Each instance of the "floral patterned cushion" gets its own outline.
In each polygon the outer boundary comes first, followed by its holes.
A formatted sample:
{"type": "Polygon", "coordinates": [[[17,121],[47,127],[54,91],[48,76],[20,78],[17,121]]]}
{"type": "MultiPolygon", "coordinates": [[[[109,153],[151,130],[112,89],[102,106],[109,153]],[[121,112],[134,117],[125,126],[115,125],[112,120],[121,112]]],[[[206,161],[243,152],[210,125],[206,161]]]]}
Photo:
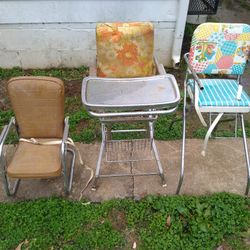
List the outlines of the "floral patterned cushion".
{"type": "Polygon", "coordinates": [[[246,24],[212,23],[205,23],[198,26],[193,35],[189,56],[191,64],[197,73],[212,74],[243,74],[249,54],[250,50],[250,26],[246,24]]]}
{"type": "Polygon", "coordinates": [[[153,25],[148,22],[136,22],[132,23],[103,23],[97,24],[96,30],[97,52],[97,76],[102,77],[140,77],[153,75],[153,60],[154,38],[154,34],[153,25]]]}

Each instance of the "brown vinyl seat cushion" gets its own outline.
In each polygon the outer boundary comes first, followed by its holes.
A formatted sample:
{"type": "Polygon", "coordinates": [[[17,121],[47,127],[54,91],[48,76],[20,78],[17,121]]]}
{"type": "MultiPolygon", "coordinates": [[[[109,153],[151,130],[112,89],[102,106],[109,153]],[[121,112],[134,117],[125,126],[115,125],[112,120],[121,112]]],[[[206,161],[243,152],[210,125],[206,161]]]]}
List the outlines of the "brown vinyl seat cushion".
{"type": "MultiPolygon", "coordinates": [[[[17,149],[10,163],[7,168],[7,173],[9,177],[16,178],[48,178],[53,177],[60,176],[62,168],[61,166],[60,149],[60,144],[56,145],[37,145],[32,143],[20,141],[18,145],[17,149]]],[[[39,139],[40,142],[49,141],[44,139],[39,139]]]]}
{"type": "Polygon", "coordinates": [[[10,79],[7,84],[7,88],[12,107],[14,111],[17,124],[19,129],[20,137],[27,138],[61,138],[63,134],[64,122],[64,85],[62,80],[53,77],[27,76],[22,77],[18,77],[10,79]]]}

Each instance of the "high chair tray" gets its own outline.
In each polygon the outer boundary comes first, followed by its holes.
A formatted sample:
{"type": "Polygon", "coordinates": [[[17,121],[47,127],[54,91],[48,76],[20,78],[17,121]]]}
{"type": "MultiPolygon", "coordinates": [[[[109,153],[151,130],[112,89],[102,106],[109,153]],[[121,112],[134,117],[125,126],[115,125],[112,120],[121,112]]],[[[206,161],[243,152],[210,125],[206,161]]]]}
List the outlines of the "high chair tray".
{"type": "Polygon", "coordinates": [[[111,78],[89,77],[84,78],[82,84],[82,101],[88,110],[97,112],[114,111],[122,111],[126,110],[131,111],[137,111],[169,109],[177,106],[180,100],[180,95],[177,83],[173,75],[169,74],[159,75],[147,77],[135,78],[111,78]]]}

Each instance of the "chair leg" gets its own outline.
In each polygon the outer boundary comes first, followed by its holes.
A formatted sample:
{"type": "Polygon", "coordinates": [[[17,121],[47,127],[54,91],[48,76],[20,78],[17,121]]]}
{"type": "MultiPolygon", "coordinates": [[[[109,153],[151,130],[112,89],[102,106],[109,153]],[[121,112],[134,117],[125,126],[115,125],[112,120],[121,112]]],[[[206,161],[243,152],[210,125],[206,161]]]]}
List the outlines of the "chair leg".
{"type": "MultiPolygon", "coordinates": [[[[76,157],[75,152],[73,149],[68,148],[67,151],[68,154],[69,152],[72,156],[72,158],[70,164],[70,169],[69,174],[66,172],[64,172],[64,183],[65,193],[68,194],[69,194],[72,188],[73,176],[74,174],[75,160],[76,157]]],[[[66,162],[64,162],[63,165],[65,164],[66,166],[66,162]]],[[[67,159],[63,160],[66,161],[66,160],[67,159]]],[[[67,167],[63,168],[66,169],[66,168],[67,167]]]]}
{"type": "Polygon", "coordinates": [[[185,156],[185,149],[186,131],[186,104],[187,106],[186,100],[186,96],[187,90],[185,84],[184,87],[184,101],[183,112],[182,129],[182,139],[181,156],[180,172],[178,184],[176,192],[177,196],[179,194],[183,181],[184,176],[184,172],[185,156]]]}
{"type": "Polygon", "coordinates": [[[18,189],[20,183],[20,179],[17,179],[14,184],[11,190],[9,179],[8,181],[8,177],[5,172],[3,177],[4,179],[4,185],[5,191],[7,196],[14,196],[16,193],[18,189]]]}
{"type": "Polygon", "coordinates": [[[162,165],[160,159],[156,145],[154,139],[154,126],[152,121],[150,121],[149,124],[149,129],[151,145],[151,149],[153,150],[154,155],[158,169],[160,178],[161,178],[162,186],[162,187],[166,187],[167,186],[162,165]]]}
{"type": "Polygon", "coordinates": [[[238,115],[236,112],[235,117],[236,115],[235,122],[235,138],[237,138],[238,122],[238,115]]]}
{"type": "Polygon", "coordinates": [[[94,191],[97,189],[98,185],[98,181],[100,177],[99,178],[100,172],[101,164],[104,151],[106,143],[106,129],[104,124],[101,125],[102,129],[102,141],[100,150],[97,163],[96,167],[95,178],[91,189],[94,191]]]}
{"type": "Polygon", "coordinates": [[[0,163],[2,171],[3,180],[4,184],[4,188],[7,196],[14,196],[16,193],[18,189],[20,183],[20,179],[16,179],[14,183],[12,188],[11,189],[11,184],[7,175],[6,170],[6,162],[5,158],[1,158],[3,159],[0,159],[0,163]]]}
{"type": "Polygon", "coordinates": [[[72,155],[72,159],[70,165],[70,169],[68,185],[68,192],[69,194],[72,188],[72,185],[74,172],[75,162],[76,155],[74,150],[69,148],[67,149],[67,153],[71,153],[72,155]]]}
{"type": "Polygon", "coordinates": [[[211,134],[214,129],[223,115],[225,113],[219,113],[217,117],[214,120],[208,130],[206,134],[204,142],[203,149],[201,154],[204,156],[205,156],[205,152],[207,147],[208,141],[211,134]]]}
{"type": "Polygon", "coordinates": [[[250,169],[249,158],[247,142],[245,128],[244,121],[244,117],[242,113],[241,115],[241,121],[243,136],[243,141],[245,153],[246,164],[247,168],[247,184],[246,188],[245,195],[248,195],[249,194],[250,182],[250,169]]]}

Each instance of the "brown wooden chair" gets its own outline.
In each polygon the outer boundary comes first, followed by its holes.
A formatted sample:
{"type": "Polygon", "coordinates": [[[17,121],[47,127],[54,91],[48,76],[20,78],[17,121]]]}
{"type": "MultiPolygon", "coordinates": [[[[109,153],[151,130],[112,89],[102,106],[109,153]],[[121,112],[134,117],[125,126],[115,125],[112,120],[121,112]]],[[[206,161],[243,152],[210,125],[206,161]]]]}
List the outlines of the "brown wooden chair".
{"type": "Polygon", "coordinates": [[[68,193],[71,191],[75,160],[75,151],[67,146],[69,128],[68,117],[64,118],[64,84],[60,79],[49,77],[40,77],[26,76],[24,77],[18,77],[10,79],[7,84],[7,88],[10,100],[15,116],[11,118],[9,124],[4,127],[0,137],[0,165],[4,179],[4,183],[7,195],[14,195],[17,190],[21,179],[44,179],[57,177],[63,174],[64,178],[64,184],[65,192],[68,193]],[[19,138],[19,144],[8,165],[3,152],[3,148],[10,130],[14,124],[19,138]],[[69,169],[67,168],[66,157],[69,152],[72,156],[69,169]],[[12,186],[8,178],[17,179],[12,186]]]}

